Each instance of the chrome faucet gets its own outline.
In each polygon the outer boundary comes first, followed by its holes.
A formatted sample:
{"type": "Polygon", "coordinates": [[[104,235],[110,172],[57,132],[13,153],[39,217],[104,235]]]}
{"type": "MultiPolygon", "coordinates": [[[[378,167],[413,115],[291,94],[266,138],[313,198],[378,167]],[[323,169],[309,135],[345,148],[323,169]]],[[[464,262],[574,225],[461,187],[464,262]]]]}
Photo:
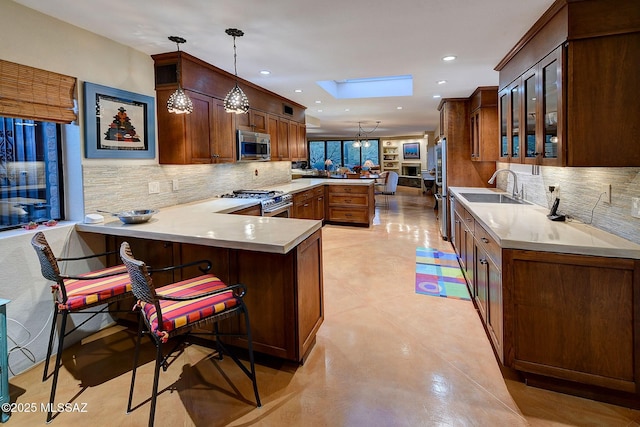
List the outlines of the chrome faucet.
{"type": "Polygon", "coordinates": [[[518,191],[517,179],[517,175],[512,170],[508,169],[497,169],[491,177],[488,182],[489,184],[493,184],[495,181],[496,177],[499,172],[506,172],[510,173],[513,177],[513,184],[512,197],[515,199],[519,199],[521,195],[518,191]]]}

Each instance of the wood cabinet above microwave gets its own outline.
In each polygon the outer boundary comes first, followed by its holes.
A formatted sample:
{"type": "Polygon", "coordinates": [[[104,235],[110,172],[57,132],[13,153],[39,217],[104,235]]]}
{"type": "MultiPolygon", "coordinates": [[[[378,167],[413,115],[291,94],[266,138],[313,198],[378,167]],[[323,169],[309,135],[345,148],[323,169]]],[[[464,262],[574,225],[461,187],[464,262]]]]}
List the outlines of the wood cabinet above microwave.
{"type": "Polygon", "coordinates": [[[640,9],[636,0],[621,0],[614,3],[607,0],[573,1],[557,0],[495,68],[499,73],[499,115],[500,129],[499,146],[500,160],[521,163],[531,163],[554,166],[640,167],[640,152],[637,141],[640,130],[640,104],[636,95],[640,92],[640,9]]]}
{"type": "MultiPolygon", "coordinates": [[[[272,160],[284,160],[297,159],[302,150],[298,149],[301,136],[300,129],[304,129],[305,117],[305,107],[242,79],[238,79],[238,83],[249,99],[251,108],[248,114],[238,115],[224,112],[223,99],[236,82],[235,76],[184,52],[171,52],[153,56],[155,72],[155,85],[157,97],[158,139],[159,163],[164,164],[225,163],[236,161],[236,129],[253,130],[257,132],[273,134],[275,130],[271,129],[272,123],[283,123],[294,128],[295,132],[288,132],[276,141],[279,157],[272,157],[272,160]],[[194,113],[183,115],[176,115],[168,112],[166,106],[167,99],[178,87],[177,75],[180,75],[180,85],[190,97],[194,105],[194,113]],[[296,158],[290,158],[289,146],[295,147],[296,158]]],[[[306,157],[306,144],[303,151],[306,157]]]]}

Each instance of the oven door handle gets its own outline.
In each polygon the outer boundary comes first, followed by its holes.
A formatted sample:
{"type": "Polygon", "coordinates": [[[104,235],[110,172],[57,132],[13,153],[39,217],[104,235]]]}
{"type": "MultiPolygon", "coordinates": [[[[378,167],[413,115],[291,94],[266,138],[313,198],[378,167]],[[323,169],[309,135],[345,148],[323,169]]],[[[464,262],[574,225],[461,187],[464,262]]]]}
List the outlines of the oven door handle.
{"type": "Polygon", "coordinates": [[[269,216],[275,216],[283,212],[290,210],[293,205],[293,203],[287,203],[287,204],[280,206],[272,211],[262,212],[262,216],[268,217],[269,216]]]}

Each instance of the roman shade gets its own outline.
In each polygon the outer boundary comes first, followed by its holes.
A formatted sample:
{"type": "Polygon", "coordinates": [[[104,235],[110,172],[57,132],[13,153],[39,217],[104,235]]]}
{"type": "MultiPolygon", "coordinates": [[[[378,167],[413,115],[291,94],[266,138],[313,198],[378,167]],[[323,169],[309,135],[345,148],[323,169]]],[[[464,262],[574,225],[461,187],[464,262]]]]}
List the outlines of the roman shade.
{"type": "Polygon", "coordinates": [[[76,78],[11,62],[0,60],[0,116],[28,119],[60,123],[70,123],[76,120],[77,116],[74,110],[74,94],[76,82],[76,78]]]}

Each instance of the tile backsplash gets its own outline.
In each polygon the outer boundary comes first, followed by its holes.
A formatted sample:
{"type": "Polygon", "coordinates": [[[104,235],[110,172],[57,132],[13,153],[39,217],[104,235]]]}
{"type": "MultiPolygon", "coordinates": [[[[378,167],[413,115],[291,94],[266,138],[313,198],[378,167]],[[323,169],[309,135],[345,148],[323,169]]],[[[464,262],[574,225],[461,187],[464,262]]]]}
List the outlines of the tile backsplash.
{"type": "Polygon", "coordinates": [[[278,184],[287,183],[291,180],[291,162],[256,162],[210,165],[189,165],[105,166],[83,165],[84,198],[85,214],[94,213],[98,210],[117,211],[139,208],[159,208],[206,199],[239,189],[255,189],[271,187],[278,184]],[[158,182],[160,192],[156,194],[149,194],[149,182],[158,182]],[[173,180],[177,180],[179,189],[173,192],[173,180]]]}
{"type": "MultiPolygon", "coordinates": [[[[631,217],[631,208],[632,198],[640,196],[640,168],[615,168],[593,167],[586,168],[568,167],[541,167],[538,175],[532,174],[532,165],[518,165],[506,163],[497,163],[497,169],[505,168],[513,170],[518,175],[518,185],[524,188],[524,199],[544,207],[550,207],[553,201],[548,188],[558,184],[560,203],[558,211],[582,222],[589,223],[598,228],[640,244],[640,218],[631,217]],[[611,184],[611,203],[605,203],[602,188],[606,184],[611,184]]],[[[513,182],[511,174],[498,174],[497,187],[511,192],[513,182]]]]}

